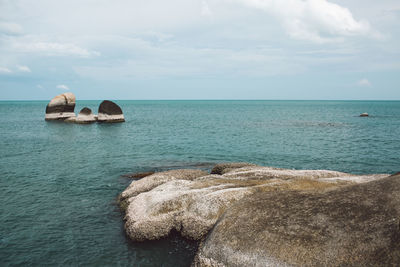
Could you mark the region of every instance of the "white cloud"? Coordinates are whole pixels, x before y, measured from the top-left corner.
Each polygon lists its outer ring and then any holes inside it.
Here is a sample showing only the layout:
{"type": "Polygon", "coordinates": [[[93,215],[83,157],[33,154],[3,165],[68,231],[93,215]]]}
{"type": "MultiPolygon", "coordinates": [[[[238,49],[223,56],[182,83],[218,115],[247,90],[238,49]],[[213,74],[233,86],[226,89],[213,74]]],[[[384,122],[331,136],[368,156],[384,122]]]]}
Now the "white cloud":
{"type": "Polygon", "coordinates": [[[32,53],[43,53],[49,56],[72,56],[85,57],[85,58],[93,56],[98,56],[101,54],[96,51],[90,51],[86,49],[70,43],[45,42],[33,42],[29,43],[19,42],[14,43],[14,48],[19,51],[23,52],[32,53]]]}
{"type": "Polygon", "coordinates": [[[18,71],[22,72],[26,72],[30,73],[31,71],[29,67],[27,66],[18,65],[17,68],[18,71]]]}
{"type": "Polygon", "coordinates": [[[9,35],[18,35],[23,33],[22,27],[19,24],[7,22],[0,22],[0,33],[6,34],[9,35]]]}
{"type": "Polygon", "coordinates": [[[212,14],[212,13],[207,2],[203,0],[201,3],[201,15],[204,16],[211,16],[212,14]]]}
{"type": "Polygon", "coordinates": [[[365,78],[363,79],[362,79],[357,82],[358,86],[363,87],[370,87],[372,86],[371,82],[367,79],[365,78]]]}
{"type": "Polygon", "coordinates": [[[65,90],[69,90],[69,87],[63,84],[55,86],[59,89],[65,90]]]}
{"type": "Polygon", "coordinates": [[[13,72],[9,69],[4,67],[0,67],[0,74],[10,74],[13,72]]]}
{"type": "Polygon", "coordinates": [[[289,36],[295,39],[307,40],[320,43],[332,41],[337,41],[344,37],[355,36],[371,36],[373,33],[367,21],[363,20],[356,21],[353,16],[350,10],[337,4],[324,0],[239,0],[235,0],[247,6],[260,9],[273,15],[280,20],[289,36]]]}

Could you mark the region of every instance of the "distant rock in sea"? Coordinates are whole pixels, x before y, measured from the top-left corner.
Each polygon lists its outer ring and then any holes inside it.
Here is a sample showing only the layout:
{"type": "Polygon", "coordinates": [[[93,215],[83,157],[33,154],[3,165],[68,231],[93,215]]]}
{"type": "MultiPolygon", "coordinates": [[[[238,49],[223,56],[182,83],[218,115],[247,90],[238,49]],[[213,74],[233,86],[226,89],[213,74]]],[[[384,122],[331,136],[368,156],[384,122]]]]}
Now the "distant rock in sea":
{"type": "Polygon", "coordinates": [[[76,101],[75,95],[72,93],[68,92],[56,96],[50,101],[46,108],[46,111],[45,120],[65,120],[69,118],[75,118],[76,114],[75,116],[74,110],[76,101]]]}
{"type": "Polygon", "coordinates": [[[360,114],[360,117],[367,117],[370,115],[367,113],[364,113],[360,114]]]}
{"type": "Polygon", "coordinates": [[[167,236],[173,231],[178,231],[186,238],[202,241],[192,266],[352,266],[387,265],[395,266],[400,264],[400,176],[387,174],[357,175],[334,171],[322,170],[296,170],[265,167],[244,163],[218,164],[211,174],[198,170],[177,170],[155,173],[133,182],[119,197],[120,206],[125,212],[125,229],[130,238],[137,241],[160,239],[167,236]]]}
{"type": "Polygon", "coordinates": [[[79,112],[78,116],[75,115],[74,110],[76,102],[75,94],[68,92],[59,95],[53,98],[47,106],[46,111],[45,120],[61,120],[67,122],[73,123],[84,124],[92,123],[97,121],[102,122],[125,122],[124,116],[121,109],[118,105],[111,101],[106,100],[101,103],[98,110],[98,116],[92,113],[91,109],[85,107],[79,112]]]}
{"type": "Polygon", "coordinates": [[[85,124],[92,123],[97,121],[97,116],[92,113],[92,110],[86,107],[84,107],[79,113],[75,121],[77,123],[81,124],[85,124]]]}
{"type": "Polygon", "coordinates": [[[108,100],[104,100],[100,105],[98,111],[98,121],[101,122],[123,122],[125,121],[124,116],[122,110],[118,105],[113,102],[108,100]]]}

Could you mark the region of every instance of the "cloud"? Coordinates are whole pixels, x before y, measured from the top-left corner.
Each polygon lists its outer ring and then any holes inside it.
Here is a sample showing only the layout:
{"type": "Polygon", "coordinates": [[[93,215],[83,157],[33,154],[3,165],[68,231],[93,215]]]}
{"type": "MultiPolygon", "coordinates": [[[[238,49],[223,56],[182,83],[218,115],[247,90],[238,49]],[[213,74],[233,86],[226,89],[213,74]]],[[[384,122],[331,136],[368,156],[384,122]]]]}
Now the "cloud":
{"type": "Polygon", "coordinates": [[[8,35],[19,35],[23,33],[23,29],[22,28],[19,24],[7,22],[0,22],[0,33],[2,33],[8,35]]]}
{"type": "Polygon", "coordinates": [[[28,66],[24,66],[18,65],[17,68],[18,71],[22,72],[26,72],[30,73],[31,71],[29,67],[28,66]]]}
{"type": "Polygon", "coordinates": [[[239,0],[235,0],[247,6],[262,10],[275,16],[280,20],[288,35],[295,39],[306,40],[319,43],[334,41],[340,41],[342,37],[357,36],[370,36],[374,35],[368,22],[364,20],[357,21],[353,16],[350,10],[337,4],[324,0],[239,0]]]}
{"type": "Polygon", "coordinates": [[[201,3],[201,15],[204,16],[211,16],[212,14],[212,13],[207,2],[203,0],[201,3]]]}
{"type": "Polygon", "coordinates": [[[358,86],[363,87],[371,87],[372,85],[370,81],[369,80],[364,78],[364,79],[359,80],[357,83],[358,86]]]}
{"type": "Polygon", "coordinates": [[[10,74],[13,72],[9,69],[4,67],[0,67],[0,74],[10,74]]]}
{"type": "Polygon", "coordinates": [[[59,89],[65,90],[69,90],[69,87],[63,84],[55,86],[59,89]]]}
{"type": "Polygon", "coordinates": [[[49,56],[75,56],[87,58],[87,57],[98,56],[101,54],[96,51],[90,51],[86,49],[70,43],[46,42],[33,42],[29,43],[19,42],[14,43],[14,48],[20,52],[33,53],[43,53],[49,56]]]}

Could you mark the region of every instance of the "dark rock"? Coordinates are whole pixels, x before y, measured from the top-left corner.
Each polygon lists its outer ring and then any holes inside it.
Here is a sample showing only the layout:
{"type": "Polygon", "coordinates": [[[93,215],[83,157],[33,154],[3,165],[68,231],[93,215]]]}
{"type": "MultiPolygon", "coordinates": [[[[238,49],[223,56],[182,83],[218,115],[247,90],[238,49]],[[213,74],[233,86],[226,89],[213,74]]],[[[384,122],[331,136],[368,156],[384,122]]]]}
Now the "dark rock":
{"type": "Polygon", "coordinates": [[[193,266],[200,266],[322,266],[400,266],[400,232],[399,228],[400,208],[400,176],[396,175],[362,184],[347,186],[324,192],[309,192],[296,190],[259,192],[242,199],[229,208],[214,227],[200,248],[193,266]]]}
{"type": "Polygon", "coordinates": [[[232,170],[239,168],[246,167],[250,167],[257,166],[257,165],[249,163],[241,162],[236,162],[234,163],[224,163],[218,164],[213,167],[211,171],[211,174],[217,174],[221,175],[226,173],[232,170]]]}
{"type": "Polygon", "coordinates": [[[90,109],[86,107],[85,107],[82,109],[81,110],[78,115],[80,114],[83,115],[91,115],[92,113],[91,109],[90,109]]]}
{"type": "Polygon", "coordinates": [[[122,177],[137,179],[140,179],[153,174],[156,172],[140,172],[138,173],[134,173],[122,175],[122,177]]]}
{"type": "Polygon", "coordinates": [[[74,112],[75,105],[76,99],[74,94],[69,92],[68,93],[64,93],[57,96],[52,99],[46,107],[46,111],[45,120],[64,120],[68,119],[73,120],[76,116],[74,112]]]}
{"type": "Polygon", "coordinates": [[[101,122],[125,122],[123,113],[121,109],[118,105],[111,101],[105,100],[100,105],[98,111],[98,121],[101,122]]]}
{"type": "Polygon", "coordinates": [[[77,123],[81,124],[85,124],[92,123],[97,121],[97,116],[95,116],[92,112],[90,108],[84,107],[79,113],[75,121],[77,123]]]}
{"type": "Polygon", "coordinates": [[[360,114],[360,117],[367,117],[370,115],[367,113],[364,113],[360,114]]]}

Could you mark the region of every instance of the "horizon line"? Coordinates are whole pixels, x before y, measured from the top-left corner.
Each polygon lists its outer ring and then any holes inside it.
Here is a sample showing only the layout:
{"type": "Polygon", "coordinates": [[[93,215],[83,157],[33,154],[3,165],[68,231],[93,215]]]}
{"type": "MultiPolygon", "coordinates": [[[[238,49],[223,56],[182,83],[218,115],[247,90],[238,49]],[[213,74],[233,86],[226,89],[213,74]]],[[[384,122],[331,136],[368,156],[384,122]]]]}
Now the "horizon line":
{"type": "MultiPolygon", "coordinates": [[[[118,101],[400,101],[400,99],[113,99],[110,98],[106,99],[81,99],[77,101],[101,101],[105,100],[118,101]]],[[[51,99],[0,99],[0,102],[11,101],[51,101],[51,99]]]]}

